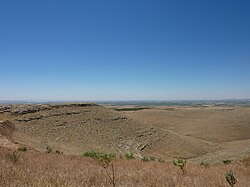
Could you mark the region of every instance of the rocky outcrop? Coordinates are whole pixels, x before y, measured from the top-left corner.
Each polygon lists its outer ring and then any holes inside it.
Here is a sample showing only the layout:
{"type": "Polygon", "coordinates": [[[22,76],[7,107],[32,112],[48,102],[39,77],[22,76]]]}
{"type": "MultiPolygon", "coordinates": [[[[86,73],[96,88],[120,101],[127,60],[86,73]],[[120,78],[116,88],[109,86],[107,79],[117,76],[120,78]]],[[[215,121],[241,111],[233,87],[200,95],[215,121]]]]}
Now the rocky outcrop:
{"type": "MultiPolygon", "coordinates": [[[[92,103],[68,103],[64,104],[28,104],[8,105],[4,105],[0,106],[0,114],[7,113],[18,116],[18,115],[22,115],[34,113],[47,110],[50,110],[54,108],[71,107],[84,107],[93,106],[97,106],[96,104],[92,103]]],[[[69,115],[71,115],[70,113],[69,115]]]]}

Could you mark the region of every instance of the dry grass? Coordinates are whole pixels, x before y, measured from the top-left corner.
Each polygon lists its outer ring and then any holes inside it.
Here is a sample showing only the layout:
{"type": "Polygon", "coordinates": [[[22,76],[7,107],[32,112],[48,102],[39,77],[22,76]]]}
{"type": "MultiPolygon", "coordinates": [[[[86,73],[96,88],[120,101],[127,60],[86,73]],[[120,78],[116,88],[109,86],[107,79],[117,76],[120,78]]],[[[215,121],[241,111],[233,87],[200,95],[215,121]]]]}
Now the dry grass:
{"type": "MultiPolygon", "coordinates": [[[[17,152],[20,156],[16,163],[12,162],[7,155],[12,153],[12,151],[4,148],[0,148],[0,186],[112,186],[102,164],[93,159],[80,156],[73,156],[57,154],[51,154],[32,152],[17,152]]],[[[238,183],[234,186],[245,187],[250,186],[249,173],[249,165],[240,162],[227,165],[213,165],[208,168],[203,166],[187,164],[186,168],[187,174],[183,174],[179,168],[170,163],[148,162],[147,163],[136,160],[128,160],[118,159],[113,161],[115,169],[115,179],[117,186],[169,186],[194,186],[198,187],[215,186],[228,186],[225,180],[225,173],[230,170],[233,170],[238,181],[238,183]]],[[[111,172],[110,167],[107,171],[111,172]]],[[[246,162],[250,161],[246,158],[246,162]]]]}

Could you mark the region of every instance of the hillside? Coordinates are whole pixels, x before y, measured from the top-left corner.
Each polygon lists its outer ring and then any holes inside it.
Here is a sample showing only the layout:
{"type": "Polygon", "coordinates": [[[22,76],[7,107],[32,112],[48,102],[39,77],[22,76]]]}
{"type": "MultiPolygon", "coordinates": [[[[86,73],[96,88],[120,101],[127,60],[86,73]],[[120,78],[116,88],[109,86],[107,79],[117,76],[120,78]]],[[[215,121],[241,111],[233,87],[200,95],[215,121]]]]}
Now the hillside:
{"type": "Polygon", "coordinates": [[[101,106],[93,103],[70,103],[66,104],[34,104],[0,105],[0,186],[38,186],[111,186],[107,171],[112,174],[111,165],[107,166],[98,161],[81,156],[88,151],[98,151],[117,154],[112,163],[115,168],[115,175],[117,186],[228,186],[224,174],[233,169],[238,181],[236,185],[246,187],[250,184],[249,157],[250,153],[249,140],[249,126],[245,124],[249,123],[249,107],[242,107],[228,108],[212,107],[205,108],[172,106],[143,108],[134,110],[132,106],[124,106],[120,109],[101,106]],[[182,158],[188,160],[185,168],[186,174],[182,174],[181,170],[171,162],[176,158],[182,158]],[[133,153],[137,160],[126,160],[126,153],[133,153]],[[230,165],[224,165],[223,160],[233,160],[230,165]],[[141,158],[151,160],[150,162],[141,162],[141,158]]]}
{"type": "MultiPolygon", "coordinates": [[[[0,128],[1,139],[0,143],[6,147],[17,147],[20,145],[24,145],[34,150],[45,152],[47,147],[62,151],[66,154],[71,154],[82,155],[84,152],[92,150],[120,154],[133,153],[139,158],[146,156],[151,156],[168,160],[175,158],[182,158],[199,163],[203,161],[215,162],[219,162],[224,159],[240,159],[248,156],[250,152],[249,144],[249,126],[243,126],[237,130],[230,131],[230,128],[235,130],[234,124],[238,120],[231,118],[232,114],[228,115],[233,110],[222,110],[223,114],[218,114],[217,110],[211,116],[211,111],[203,111],[208,109],[186,108],[182,108],[168,109],[162,108],[123,112],[115,110],[91,103],[73,103],[69,104],[39,104],[1,105],[0,110],[0,120],[4,121],[9,120],[8,124],[14,124],[11,133],[7,137],[2,128],[0,128]],[[214,129],[216,123],[211,123],[210,127],[207,125],[211,122],[207,119],[224,119],[226,118],[231,127],[228,129],[219,124],[214,129]],[[210,113],[211,118],[206,118],[206,113],[210,113]],[[228,141],[230,137],[234,141],[228,141]],[[209,131],[212,133],[203,133],[209,131]],[[236,138],[241,136],[242,139],[236,138]],[[216,135],[216,131],[220,133],[216,135]],[[220,141],[224,137],[224,141],[220,141]],[[241,147],[240,151],[237,147],[241,147]],[[203,123],[196,123],[198,121],[203,123]]],[[[247,110],[237,109],[238,119],[242,120],[238,125],[248,123],[248,110],[247,110]]]]}
{"type": "MultiPolygon", "coordinates": [[[[190,160],[200,162],[205,161],[211,163],[220,162],[226,159],[238,160],[246,156],[250,155],[250,108],[243,106],[223,106],[206,105],[202,106],[154,106],[147,109],[135,111],[124,111],[123,114],[134,120],[143,124],[149,124],[156,128],[163,130],[172,134],[172,138],[167,139],[164,143],[169,149],[176,151],[184,145],[194,152],[199,153],[199,156],[189,155],[190,160]],[[202,148],[204,145],[206,150],[209,146],[209,151],[206,153],[202,152],[202,148]]],[[[160,146],[159,144],[154,147],[156,152],[160,146]]],[[[185,150],[180,149],[183,155],[185,150]]]]}
{"type": "MultiPolygon", "coordinates": [[[[13,153],[13,151],[0,147],[0,186],[68,186],[72,187],[85,186],[113,186],[108,176],[112,174],[111,166],[107,166],[105,169],[103,164],[93,159],[81,156],[77,156],[49,153],[39,153],[31,151],[13,153]],[[13,154],[18,155],[18,158],[16,162],[13,161],[13,154]]],[[[250,183],[250,178],[249,174],[250,170],[249,159],[239,162],[227,165],[219,164],[205,167],[188,163],[185,169],[186,173],[184,175],[179,168],[170,163],[163,163],[155,161],[147,162],[136,160],[114,159],[112,163],[114,167],[115,185],[121,187],[135,186],[152,187],[165,186],[174,187],[172,186],[181,187],[191,186],[194,187],[229,187],[225,178],[225,173],[232,169],[237,180],[236,187],[248,187],[250,183]]]]}

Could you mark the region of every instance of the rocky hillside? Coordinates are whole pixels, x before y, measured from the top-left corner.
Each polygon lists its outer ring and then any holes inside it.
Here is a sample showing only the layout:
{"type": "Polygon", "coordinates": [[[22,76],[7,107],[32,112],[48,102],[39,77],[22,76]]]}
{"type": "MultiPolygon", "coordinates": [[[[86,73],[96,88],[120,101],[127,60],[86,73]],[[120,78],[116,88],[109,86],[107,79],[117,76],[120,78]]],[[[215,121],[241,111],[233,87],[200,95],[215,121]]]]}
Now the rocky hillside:
{"type": "Polygon", "coordinates": [[[160,157],[166,159],[171,159],[175,157],[192,158],[203,155],[215,149],[215,145],[207,142],[194,139],[189,137],[181,136],[179,134],[145,124],[133,120],[124,115],[124,113],[112,110],[95,104],[79,103],[71,104],[60,104],[4,105],[0,106],[0,120],[8,120],[16,126],[16,130],[13,135],[14,141],[39,151],[45,151],[48,146],[53,149],[62,151],[67,154],[81,154],[86,151],[93,150],[98,150],[120,154],[124,154],[128,152],[132,152],[139,157],[146,155],[151,156],[160,157]]]}

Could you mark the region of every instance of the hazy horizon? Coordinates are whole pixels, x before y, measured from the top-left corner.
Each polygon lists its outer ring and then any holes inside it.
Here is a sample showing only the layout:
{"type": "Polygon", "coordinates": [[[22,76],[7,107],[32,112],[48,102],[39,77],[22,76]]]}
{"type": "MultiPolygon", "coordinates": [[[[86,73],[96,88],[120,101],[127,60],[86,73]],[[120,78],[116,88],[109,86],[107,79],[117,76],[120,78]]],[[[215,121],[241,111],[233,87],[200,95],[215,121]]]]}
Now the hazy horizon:
{"type": "Polygon", "coordinates": [[[236,99],[232,99],[202,99],[184,100],[0,100],[0,104],[9,103],[14,103],[12,104],[19,103],[51,103],[76,102],[94,102],[101,103],[124,102],[124,103],[129,102],[139,102],[137,103],[144,102],[153,102],[158,103],[162,102],[165,103],[170,102],[168,103],[175,102],[181,102],[179,103],[186,102],[205,102],[203,103],[210,102],[224,102],[222,101],[229,102],[249,102],[250,100],[250,98],[236,99]]]}
{"type": "Polygon", "coordinates": [[[245,0],[239,1],[228,0],[216,1],[181,0],[137,1],[129,0],[125,1],[117,0],[104,1],[100,0],[88,1],[47,1],[17,1],[0,1],[0,63],[1,67],[0,80],[0,100],[66,100],[98,101],[109,100],[209,100],[242,99],[250,98],[250,1],[245,0]]]}

